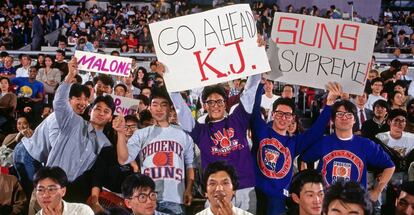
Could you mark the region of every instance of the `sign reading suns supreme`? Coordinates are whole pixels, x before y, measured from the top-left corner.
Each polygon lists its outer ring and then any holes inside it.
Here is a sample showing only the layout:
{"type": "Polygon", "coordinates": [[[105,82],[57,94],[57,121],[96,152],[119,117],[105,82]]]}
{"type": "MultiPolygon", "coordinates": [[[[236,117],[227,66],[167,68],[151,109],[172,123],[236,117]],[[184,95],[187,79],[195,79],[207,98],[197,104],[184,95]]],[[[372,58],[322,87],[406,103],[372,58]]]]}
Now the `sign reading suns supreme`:
{"type": "Polygon", "coordinates": [[[335,81],[341,83],[345,92],[360,95],[363,91],[373,52],[377,28],[376,26],[341,20],[333,20],[303,15],[287,13],[275,13],[272,29],[271,42],[272,43],[269,55],[274,57],[270,59],[272,70],[284,74],[275,80],[279,81],[314,87],[323,89],[326,83],[330,81],[335,81]],[[273,59],[276,55],[278,59],[273,59]]]}

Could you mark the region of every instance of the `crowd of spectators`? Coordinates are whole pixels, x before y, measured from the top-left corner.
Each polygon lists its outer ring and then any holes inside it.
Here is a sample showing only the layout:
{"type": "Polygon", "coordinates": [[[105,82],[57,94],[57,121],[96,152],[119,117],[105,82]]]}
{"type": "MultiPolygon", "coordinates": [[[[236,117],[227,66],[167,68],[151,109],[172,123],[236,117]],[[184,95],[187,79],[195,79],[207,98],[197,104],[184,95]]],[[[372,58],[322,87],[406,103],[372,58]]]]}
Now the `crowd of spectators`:
{"type": "MultiPolygon", "coordinates": [[[[195,196],[211,203],[199,214],[281,214],[289,207],[288,214],[328,214],[332,211],[348,210],[347,204],[357,204],[357,214],[399,214],[413,209],[414,161],[414,85],[406,64],[394,59],[387,71],[378,71],[374,64],[368,75],[364,95],[350,95],[342,93],[340,85],[329,85],[327,92],[301,87],[284,84],[265,79],[259,84],[261,77],[255,76],[197,90],[167,94],[163,77],[164,67],[159,61],[152,61],[148,67],[143,66],[133,57],[131,73],[127,78],[77,71],[75,58],[69,61],[65,53],[74,49],[101,53],[103,48],[118,48],[111,55],[118,56],[125,52],[154,53],[148,23],[201,11],[198,6],[189,7],[186,1],[153,4],[139,8],[128,4],[111,4],[105,10],[95,5],[88,9],[81,3],[73,12],[65,2],[48,4],[42,1],[39,5],[31,2],[22,5],[6,0],[0,14],[1,27],[0,82],[0,159],[1,163],[0,184],[8,187],[0,192],[0,210],[8,210],[14,213],[46,214],[52,210],[78,210],[85,214],[123,214],[115,207],[122,207],[135,213],[152,214],[183,214],[195,196]],[[6,52],[31,43],[33,50],[40,50],[46,33],[62,28],[55,56],[40,54],[34,59],[24,53],[15,58],[6,52]],[[330,179],[322,161],[324,155],[332,153],[326,142],[336,148],[355,152],[350,158],[358,168],[341,160],[333,162],[330,179]],[[139,103],[134,113],[126,116],[114,116],[115,103],[109,94],[137,99],[139,103]],[[298,111],[302,99],[313,112],[313,127],[305,129],[302,124],[308,116],[298,111]],[[276,90],[276,85],[283,85],[281,92],[276,90]],[[324,185],[332,185],[325,193],[324,185]],[[304,91],[312,97],[304,98],[304,91]],[[343,181],[357,181],[360,185],[343,181]],[[319,186],[306,186],[307,182],[319,186]],[[274,146],[265,146],[270,141],[274,146]],[[41,26],[36,33],[35,26],[41,26]],[[315,166],[315,160],[322,160],[315,166]]],[[[386,10],[380,22],[362,18],[355,13],[354,20],[379,25],[377,46],[405,49],[414,45],[412,32],[396,27],[405,25],[412,29],[414,13],[397,15],[386,10]]],[[[265,39],[270,37],[273,12],[280,11],[277,5],[268,6],[258,3],[252,5],[259,31],[265,39]]],[[[290,6],[285,11],[331,18],[343,18],[343,14],[333,6],[323,11],[316,7],[296,9],[290,6]]]]}

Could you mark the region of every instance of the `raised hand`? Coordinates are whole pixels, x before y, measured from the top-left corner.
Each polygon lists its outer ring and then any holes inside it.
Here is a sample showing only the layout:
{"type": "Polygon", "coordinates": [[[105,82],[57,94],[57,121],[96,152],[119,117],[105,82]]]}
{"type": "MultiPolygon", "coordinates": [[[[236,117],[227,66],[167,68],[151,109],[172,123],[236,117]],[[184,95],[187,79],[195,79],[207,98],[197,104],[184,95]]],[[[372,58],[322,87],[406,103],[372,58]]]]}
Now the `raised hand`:
{"type": "Polygon", "coordinates": [[[326,89],[329,91],[327,99],[327,105],[333,105],[338,97],[340,97],[343,92],[342,90],[342,86],[339,83],[335,82],[330,82],[326,85],[326,89]]]}
{"type": "Polygon", "coordinates": [[[113,120],[112,125],[113,129],[119,133],[121,133],[125,132],[125,120],[123,114],[124,113],[120,113],[120,115],[119,115],[113,120]]]}
{"type": "Polygon", "coordinates": [[[78,73],[78,66],[76,57],[73,57],[68,63],[68,73],[65,79],[66,84],[67,83],[71,83],[75,78],[75,77],[78,73]]]}

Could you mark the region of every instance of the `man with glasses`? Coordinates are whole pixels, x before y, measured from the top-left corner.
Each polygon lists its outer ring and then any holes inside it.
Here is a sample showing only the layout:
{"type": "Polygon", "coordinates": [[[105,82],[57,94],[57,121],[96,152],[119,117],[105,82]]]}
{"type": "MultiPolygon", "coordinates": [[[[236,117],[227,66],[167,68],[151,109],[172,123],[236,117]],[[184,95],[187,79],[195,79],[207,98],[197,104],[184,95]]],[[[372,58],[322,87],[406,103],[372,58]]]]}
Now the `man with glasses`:
{"type": "Polygon", "coordinates": [[[335,103],[332,108],[331,118],[334,123],[335,129],[335,133],[331,135],[326,136],[304,153],[302,158],[306,162],[314,162],[319,159],[318,169],[322,174],[324,181],[327,185],[332,185],[339,181],[354,181],[360,183],[365,189],[367,186],[367,166],[371,166],[383,171],[381,175],[378,179],[378,183],[370,192],[370,197],[372,201],[377,201],[378,197],[390,179],[395,169],[394,165],[387,153],[377,144],[368,139],[353,134],[352,129],[355,122],[355,118],[357,117],[355,105],[351,102],[346,100],[340,100],[335,103]]]}
{"type": "Polygon", "coordinates": [[[259,198],[261,198],[258,205],[258,210],[266,210],[266,214],[280,214],[286,211],[285,201],[289,194],[288,188],[292,179],[293,171],[293,160],[307,148],[318,141],[322,137],[329,119],[332,104],[342,92],[340,84],[329,83],[328,87],[329,93],[327,99],[327,104],[314,125],[307,131],[303,134],[290,137],[287,132],[289,126],[295,118],[294,109],[294,104],[290,98],[279,98],[273,103],[272,114],[273,121],[268,124],[262,117],[260,111],[260,107],[263,90],[263,84],[260,84],[256,93],[251,122],[253,144],[252,151],[255,167],[256,179],[257,183],[256,187],[259,192],[259,198]]]}
{"type": "Polygon", "coordinates": [[[67,188],[66,187],[68,183],[68,179],[64,170],[59,167],[42,167],[37,172],[34,177],[34,183],[36,195],[37,200],[42,208],[36,215],[47,215],[51,214],[56,215],[83,214],[81,215],[92,215],[94,214],[91,208],[86,205],[78,203],[69,203],[64,201],[63,198],[65,196],[67,188]]]}
{"type": "Polygon", "coordinates": [[[406,181],[408,177],[407,173],[409,164],[407,157],[414,148],[414,134],[408,132],[404,132],[406,124],[407,112],[401,109],[395,109],[390,111],[388,115],[387,122],[390,127],[390,131],[377,134],[376,137],[389,148],[391,148],[390,155],[393,159],[396,165],[396,171],[393,175],[391,179],[391,184],[395,186],[399,185],[404,181],[406,181]]]}
{"type": "Polygon", "coordinates": [[[132,214],[147,215],[166,215],[163,213],[159,212],[155,210],[156,208],[157,193],[155,191],[155,184],[153,180],[149,176],[141,174],[134,174],[127,177],[122,184],[122,192],[124,199],[125,204],[128,208],[132,210],[132,214]]]}

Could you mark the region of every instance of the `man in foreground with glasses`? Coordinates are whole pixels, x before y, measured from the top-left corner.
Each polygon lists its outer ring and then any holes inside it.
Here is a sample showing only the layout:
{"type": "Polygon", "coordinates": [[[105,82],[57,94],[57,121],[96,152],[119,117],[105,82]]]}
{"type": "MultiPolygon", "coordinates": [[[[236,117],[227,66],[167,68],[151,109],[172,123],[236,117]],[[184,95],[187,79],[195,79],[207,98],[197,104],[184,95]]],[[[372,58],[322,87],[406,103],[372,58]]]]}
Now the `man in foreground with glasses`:
{"type": "Polygon", "coordinates": [[[134,174],[127,177],[122,184],[122,193],[124,198],[125,198],[124,202],[127,207],[132,210],[132,214],[141,215],[165,215],[165,214],[154,210],[156,209],[157,194],[155,191],[155,184],[153,180],[149,176],[141,174],[134,174]]]}
{"type": "Polygon", "coordinates": [[[304,153],[302,157],[305,162],[314,162],[319,159],[318,169],[322,174],[324,181],[327,185],[332,185],[339,181],[354,181],[360,183],[365,189],[367,186],[367,165],[383,171],[377,184],[370,192],[370,197],[373,202],[377,201],[380,194],[390,179],[395,169],[394,165],[387,153],[381,147],[370,140],[353,134],[352,129],[357,115],[355,105],[349,101],[345,100],[341,100],[333,104],[331,118],[334,123],[335,129],[335,133],[324,138],[304,153]]]}
{"type": "Polygon", "coordinates": [[[331,83],[326,87],[329,91],[327,99],[327,104],[315,123],[309,130],[300,135],[290,137],[287,133],[288,128],[294,119],[294,104],[290,98],[279,98],[273,103],[272,116],[273,121],[268,124],[261,116],[260,107],[263,90],[263,84],[260,84],[256,93],[251,122],[253,144],[252,151],[255,167],[258,195],[261,199],[258,205],[258,209],[265,210],[268,215],[285,213],[286,209],[285,201],[289,194],[288,188],[292,179],[293,171],[293,160],[306,149],[322,138],[327,124],[329,121],[331,106],[337,98],[342,93],[342,89],[340,85],[335,83],[331,83]]]}
{"type": "Polygon", "coordinates": [[[68,179],[64,170],[59,167],[41,167],[34,177],[34,183],[36,194],[37,199],[42,209],[35,215],[67,215],[72,214],[93,215],[94,213],[91,208],[84,204],[76,203],[70,203],[66,202],[62,199],[66,193],[66,187],[68,183],[68,179]]]}

